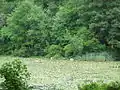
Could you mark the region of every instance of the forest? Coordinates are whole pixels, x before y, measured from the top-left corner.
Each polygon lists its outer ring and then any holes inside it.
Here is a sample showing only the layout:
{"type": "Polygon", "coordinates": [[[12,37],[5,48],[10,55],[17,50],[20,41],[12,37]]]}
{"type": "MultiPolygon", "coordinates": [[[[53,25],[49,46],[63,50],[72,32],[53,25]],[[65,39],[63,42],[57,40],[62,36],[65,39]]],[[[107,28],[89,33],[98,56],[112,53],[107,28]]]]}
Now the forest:
{"type": "Polygon", "coordinates": [[[112,56],[111,57],[115,60],[120,60],[120,54],[119,56],[120,50],[120,16],[119,18],[120,12],[120,1],[118,0],[63,0],[0,0],[0,55],[11,55],[23,57],[38,56],[59,58],[62,57],[69,58],[73,58],[77,57],[79,58],[84,55],[91,53],[94,55],[98,54],[105,52],[106,57],[112,56]]]}

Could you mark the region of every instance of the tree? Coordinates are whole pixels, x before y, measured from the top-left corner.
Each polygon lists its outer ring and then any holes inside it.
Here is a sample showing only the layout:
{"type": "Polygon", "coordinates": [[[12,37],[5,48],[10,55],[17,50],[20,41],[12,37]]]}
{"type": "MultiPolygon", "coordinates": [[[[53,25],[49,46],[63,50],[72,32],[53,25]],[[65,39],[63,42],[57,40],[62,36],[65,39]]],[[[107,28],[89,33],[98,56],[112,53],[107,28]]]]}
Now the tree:
{"type": "Polygon", "coordinates": [[[81,24],[87,27],[88,27],[88,29],[94,32],[95,32],[96,37],[97,37],[102,44],[106,44],[106,46],[108,46],[110,48],[115,50],[116,48],[119,52],[118,48],[119,50],[119,44],[120,38],[119,40],[120,34],[119,36],[120,31],[119,33],[120,20],[119,15],[120,17],[120,1],[116,0],[112,1],[114,0],[85,0],[83,4],[84,5],[81,5],[79,9],[81,20],[81,24]]]}
{"type": "Polygon", "coordinates": [[[17,50],[18,50],[17,53],[20,49],[21,54],[23,54],[28,53],[33,54],[36,49],[38,49],[40,53],[41,50],[40,50],[44,45],[45,41],[43,44],[42,41],[44,41],[45,33],[44,29],[45,27],[44,21],[45,19],[45,15],[43,11],[42,12],[41,7],[36,6],[33,2],[25,1],[23,2],[22,3],[22,4],[15,9],[15,12],[14,12],[8,17],[7,22],[7,26],[2,28],[1,31],[2,35],[5,37],[9,38],[10,40],[11,41],[7,41],[12,43],[12,46],[8,46],[11,47],[13,50],[13,52],[17,50]],[[33,49],[34,47],[34,51],[32,51],[33,49]]]}

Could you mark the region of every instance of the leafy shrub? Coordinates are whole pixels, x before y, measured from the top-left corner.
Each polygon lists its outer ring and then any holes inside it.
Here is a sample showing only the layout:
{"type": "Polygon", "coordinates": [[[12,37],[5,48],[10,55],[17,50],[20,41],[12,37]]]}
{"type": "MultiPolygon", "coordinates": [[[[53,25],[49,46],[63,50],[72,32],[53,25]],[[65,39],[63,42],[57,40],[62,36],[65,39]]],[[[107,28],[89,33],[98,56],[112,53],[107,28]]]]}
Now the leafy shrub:
{"type": "Polygon", "coordinates": [[[13,53],[14,56],[25,57],[29,57],[30,55],[31,54],[27,51],[30,51],[25,47],[20,48],[19,50],[15,49],[13,53]]]}
{"type": "Polygon", "coordinates": [[[68,57],[73,55],[74,51],[74,49],[72,45],[70,44],[69,44],[65,46],[63,50],[64,50],[64,53],[65,57],[68,57]]]}
{"type": "Polygon", "coordinates": [[[91,83],[86,85],[85,85],[81,87],[77,87],[79,88],[79,90],[106,90],[105,87],[106,89],[106,85],[104,86],[101,85],[97,83],[91,83]]]}
{"type": "Polygon", "coordinates": [[[92,83],[81,86],[83,87],[79,86],[78,85],[78,90],[120,90],[120,83],[116,82],[112,82],[108,84],[95,82],[92,82],[92,83]]]}
{"type": "Polygon", "coordinates": [[[47,53],[46,57],[61,57],[62,55],[62,47],[58,45],[50,45],[52,46],[47,47],[45,51],[47,53]]]}
{"type": "Polygon", "coordinates": [[[120,90],[120,83],[118,82],[112,82],[107,86],[107,90],[120,90]]]}
{"type": "Polygon", "coordinates": [[[4,80],[1,84],[2,89],[5,90],[29,90],[27,83],[28,78],[29,80],[30,74],[27,69],[26,65],[23,65],[21,61],[20,60],[17,60],[3,64],[0,70],[0,74],[1,78],[4,78],[4,80]]]}

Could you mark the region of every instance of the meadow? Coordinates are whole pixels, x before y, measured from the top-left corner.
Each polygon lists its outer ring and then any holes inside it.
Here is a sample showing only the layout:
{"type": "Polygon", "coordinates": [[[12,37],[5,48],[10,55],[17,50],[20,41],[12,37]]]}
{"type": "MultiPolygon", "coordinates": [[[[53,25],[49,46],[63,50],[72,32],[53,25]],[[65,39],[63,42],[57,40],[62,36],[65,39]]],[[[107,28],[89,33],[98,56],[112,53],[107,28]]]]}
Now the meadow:
{"type": "MultiPolygon", "coordinates": [[[[112,81],[116,81],[120,80],[120,62],[107,61],[105,62],[85,61],[73,60],[75,61],[65,60],[50,60],[43,58],[38,58],[32,57],[34,58],[19,58],[20,59],[27,65],[28,69],[31,74],[31,78],[29,82],[29,84],[34,85],[56,85],[57,88],[61,88],[65,90],[77,90],[77,86],[78,84],[82,84],[86,82],[95,81],[100,81],[102,80],[107,83],[112,81]]],[[[0,56],[0,62],[1,60],[0,67],[3,63],[14,60],[15,59],[19,59],[17,58],[19,57],[4,56],[0,56]]]]}

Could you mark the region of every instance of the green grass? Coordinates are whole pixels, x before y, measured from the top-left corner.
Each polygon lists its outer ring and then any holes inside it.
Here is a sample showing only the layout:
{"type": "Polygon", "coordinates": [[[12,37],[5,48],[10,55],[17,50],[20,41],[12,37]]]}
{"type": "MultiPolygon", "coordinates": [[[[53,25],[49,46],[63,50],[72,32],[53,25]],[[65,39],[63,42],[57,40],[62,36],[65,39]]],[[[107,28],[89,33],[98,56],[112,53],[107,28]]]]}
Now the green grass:
{"type": "MultiPolygon", "coordinates": [[[[28,68],[31,73],[31,80],[28,82],[31,84],[35,84],[39,85],[44,84],[56,84],[58,88],[65,88],[65,90],[77,90],[77,86],[78,84],[82,84],[84,82],[92,81],[96,81],[103,80],[105,82],[116,81],[120,80],[120,62],[114,62],[110,61],[104,62],[99,62],[89,61],[91,62],[85,61],[77,61],[59,60],[51,60],[36,58],[20,58],[28,67],[28,68]]],[[[0,56],[0,66],[4,63],[10,61],[11,61],[15,59],[15,57],[7,56],[0,56]]]]}

